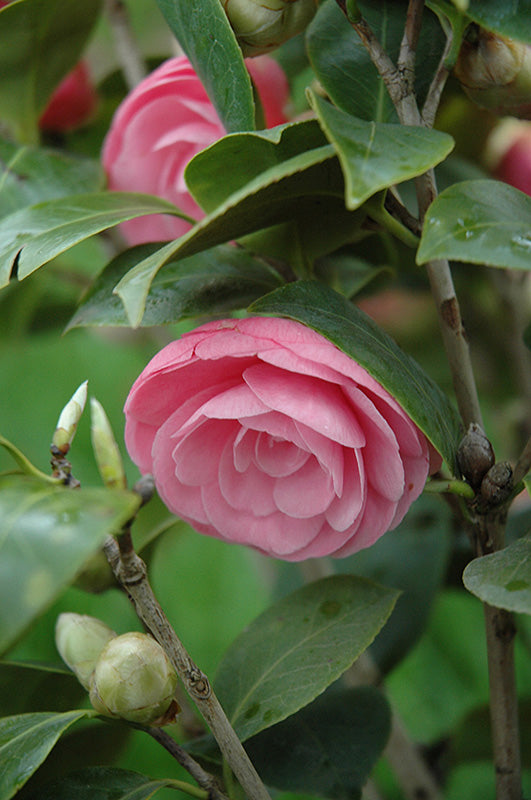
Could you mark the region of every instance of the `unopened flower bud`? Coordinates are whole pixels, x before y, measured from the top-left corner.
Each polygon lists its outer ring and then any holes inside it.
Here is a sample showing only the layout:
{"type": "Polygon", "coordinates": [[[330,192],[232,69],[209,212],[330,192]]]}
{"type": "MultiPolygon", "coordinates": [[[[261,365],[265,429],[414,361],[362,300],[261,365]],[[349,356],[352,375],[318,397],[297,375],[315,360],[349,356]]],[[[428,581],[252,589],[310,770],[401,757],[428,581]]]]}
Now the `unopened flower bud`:
{"type": "Polygon", "coordinates": [[[462,44],[454,72],[466,94],[478,105],[501,115],[509,115],[527,119],[531,118],[531,47],[525,44],[480,28],[474,24],[470,28],[462,44]]]}
{"type": "Polygon", "coordinates": [[[90,699],[94,708],[103,715],[117,717],[142,724],[162,724],[169,721],[167,712],[176,707],[173,699],[177,684],[177,675],[163,648],[150,636],[143,633],[131,632],[117,637],[108,642],[97,662],[92,678],[90,690],[90,699]]]}
{"type": "Polygon", "coordinates": [[[479,425],[472,423],[459,445],[457,452],[457,462],[462,475],[472,488],[477,491],[481,485],[482,479],[495,462],[494,452],[490,442],[479,425]]]}
{"type": "Polygon", "coordinates": [[[78,423],[80,419],[84,409],[87,397],[87,380],[81,384],[63,409],[59,417],[55,431],[52,440],[52,446],[56,447],[64,455],[67,453],[75,435],[78,423]]]}
{"type": "Polygon", "coordinates": [[[56,647],[63,660],[76,675],[81,684],[88,690],[90,685],[90,679],[95,667],[99,655],[109,641],[116,637],[116,633],[100,620],[90,616],[73,613],[61,613],[57,620],[55,630],[56,647]]]}
{"type": "Polygon", "coordinates": [[[499,505],[509,498],[513,489],[512,468],[509,462],[499,462],[490,469],[485,476],[481,484],[481,495],[483,500],[490,506],[499,505]]]}
{"type": "Polygon", "coordinates": [[[105,485],[110,488],[126,489],[126,477],[120,452],[112,431],[109,421],[102,406],[95,398],[91,398],[91,435],[94,453],[100,474],[105,485]]]}
{"type": "Polygon", "coordinates": [[[270,51],[279,47],[282,43],[296,35],[305,29],[315,14],[317,7],[317,0],[220,0],[243,53],[244,57],[253,57],[270,51]]]}

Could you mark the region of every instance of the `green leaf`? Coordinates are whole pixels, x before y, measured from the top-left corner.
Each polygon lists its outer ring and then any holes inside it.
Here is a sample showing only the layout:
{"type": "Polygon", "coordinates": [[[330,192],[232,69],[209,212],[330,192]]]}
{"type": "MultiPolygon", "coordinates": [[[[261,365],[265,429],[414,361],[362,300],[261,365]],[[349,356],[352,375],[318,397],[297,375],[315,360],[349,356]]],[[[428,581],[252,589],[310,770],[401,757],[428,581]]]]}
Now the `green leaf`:
{"type": "Polygon", "coordinates": [[[230,195],[224,202],[175,242],[170,243],[142,261],[133,269],[128,272],[115,288],[115,292],[121,297],[132,325],[139,325],[143,315],[149,287],[158,271],[164,264],[196,253],[214,246],[304,214],[304,199],[311,201],[319,197],[324,204],[331,198],[343,197],[344,187],[341,171],[333,149],[329,144],[300,154],[266,170],[239,190],[230,195]]]}
{"type": "Polygon", "coordinates": [[[468,564],[463,574],[463,582],[466,588],[473,594],[490,605],[515,612],[531,614],[531,536],[527,536],[515,542],[498,552],[475,559],[468,564]]]}
{"type": "Polygon", "coordinates": [[[245,742],[246,749],[264,782],[277,789],[316,795],[320,797],[355,800],[361,797],[361,791],[374,765],[382,753],[389,735],[391,714],[388,703],[377,689],[366,687],[360,688],[338,689],[334,687],[294,715],[245,742]]]}
{"type": "Polygon", "coordinates": [[[60,0],[20,0],[3,8],[0,13],[0,73],[3,77],[0,83],[0,119],[12,126],[16,139],[29,144],[38,142],[38,119],[55,87],[69,70],[76,64],[101,11],[102,0],[87,0],[81,4],[60,0]]]}
{"type": "Polygon", "coordinates": [[[107,535],[115,532],[133,516],[139,505],[139,496],[133,493],[94,488],[76,490],[51,486],[37,479],[18,475],[2,475],[0,479],[0,516],[2,535],[0,542],[0,652],[5,652],[32,621],[41,614],[72,580],[87,560],[99,547],[107,535]]]}
{"type": "Polygon", "coordinates": [[[477,23],[488,29],[517,40],[531,44],[531,0],[513,0],[509,3],[501,3],[496,0],[470,0],[467,10],[467,15],[477,23]]]}
{"type": "Polygon", "coordinates": [[[443,160],[453,148],[453,138],[447,134],[424,128],[363,121],[339,109],[310,91],[309,97],[311,105],[318,117],[321,126],[329,141],[334,145],[340,161],[345,179],[345,197],[347,208],[355,209],[380,190],[422,174],[443,160]]]}
{"type": "Polygon", "coordinates": [[[66,666],[32,661],[0,661],[0,717],[23,713],[29,711],[47,711],[51,708],[57,711],[65,711],[77,707],[87,694],[74,675],[66,666]]]}
{"type": "Polygon", "coordinates": [[[0,220],[0,289],[9,282],[12,272],[16,270],[17,278],[23,279],[58,255],[91,236],[124,221],[152,213],[166,213],[189,219],[172,204],[155,196],[134,193],[102,192],[55,199],[24,208],[0,220]]]}
{"type": "Polygon", "coordinates": [[[228,132],[254,129],[254,105],[250,78],[245,66],[241,51],[219,0],[157,0],[158,5],[181,46],[201,80],[224,126],[228,132]]]}
{"type": "MultiPolygon", "coordinates": [[[[246,307],[249,303],[284,283],[279,274],[265,262],[254,257],[243,249],[227,245],[222,245],[174,263],[167,264],[164,270],[157,275],[150,287],[146,300],[146,308],[141,324],[145,326],[161,325],[176,322],[186,317],[204,314],[221,314],[246,307]]],[[[134,265],[158,249],[159,245],[149,244],[136,247],[126,251],[110,262],[92,286],[69,324],[68,329],[79,326],[96,325],[109,325],[128,326],[129,322],[120,298],[112,293],[115,286],[134,265]]]]}
{"type": "Polygon", "coordinates": [[[203,210],[209,214],[235,193],[268,170],[300,155],[327,145],[327,140],[316,120],[307,120],[302,122],[283,124],[272,129],[251,133],[232,134],[224,137],[194,156],[187,166],[185,172],[185,180],[190,191],[203,210]]]}
{"type": "MultiPolygon", "coordinates": [[[[323,2],[307,31],[308,54],[317,77],[327,94],[340,109],[365,120],[388,122],[396,119],[396,114],[386,89],[360,39],[334,0],[323,2]]],[[[406,11],[403,4],[392,0],[372,0],[372,2],[358,2],[357,5],[387,53],[395,62],[403,34],[406,11]]],[[[437,19],[425,12],[417,52],[417,63],[422,65],[422,69],[418,69],[415,90],[419,102],[423,102],[431,79],[436,69],[444,44],[444,37],[437,19]]]]}
{"type": "Polygon", "coordinates": [[[451,469],[454,468],[456,448],[461,435],[459,415],[440,389],[411,357],[400,349],[397,344],[364,313],[331,289],[315,281],[298,281],[276,290],[270,295],[255,302],[249,309],[252,313],[289,317],[307,325],[323,335],[360,364],[394,397],[441,454],[451,469]]]}
{"type": "Polygon", "coordinates": [[[61,735],[74,723],[82,718],[95,716],[96,712],[89,710],[78,710],[61,713],[38,712],[0,719],[0,760],[2,764],[0,775],[0,800],[9,800],[44,761],[61,735]]]}
{"type": "Polygon", "coordinates": [[[72,773],[47,785],[39,790],[39,800],[87,800],[147,800],[155,795],[158,790],[165,787],[186,793],[193,797],[204,798],[206,792],[193,785],[179,780],[169,779],[155,780],[133,771],[114,767],[89,767],[72,773]]]}
{"type": "Polygon", "coordinates": [[[428,209],[417,258],[417,264],[423,264],[433,259],[442,258],[497,267],[531,270],[531,198],[522,192],[502,182],[493,180],[472,180],[452,185],[441,193],[428,209]]]}
{"type": "Polygon", "coordinates": [[[78,193],[95,191],[102,187],[102,170],[98,162],[92,159],[75,156],[56,150],[26,146],[20,146],[6,140],[0,140],[0,218],[21,208],[43,201],[78,193]]]}
{"type": "Polygon", "coordinates": [[[230,646],[218,669],[214,683],[220,700],[232,724],[242,741],[286,718],[309,703],[342,674],[371,642],[389,617],[398,595],[396,591],[357,577],[343,575],[326,578],[306,586],[273,605],[250,624],[230,646]]]}

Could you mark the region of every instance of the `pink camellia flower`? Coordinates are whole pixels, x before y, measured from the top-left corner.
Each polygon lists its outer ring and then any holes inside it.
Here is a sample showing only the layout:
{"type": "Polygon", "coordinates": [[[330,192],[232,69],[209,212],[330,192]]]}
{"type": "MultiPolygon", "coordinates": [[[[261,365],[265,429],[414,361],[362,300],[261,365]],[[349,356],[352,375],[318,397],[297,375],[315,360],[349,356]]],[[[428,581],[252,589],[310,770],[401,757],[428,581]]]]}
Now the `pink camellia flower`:
{"type": "MultiPolygon", "coordinates": [[[[156,195],[171,201],[184,212],[194,218],[201,218],[204,214],[189,193],[184,180],[185,167],[194,155],[223,136],[226,132],[202,84],[186,57],[180,56],[168,60],[141,82],[125,99],[116,112],[104,143],[102,159],[110,190],[142,192],[156,195]]],[[[263,57],[246,60],[247,67],[256,85],[263,104],[266,126],[271,127],[286,121],[283,110],[288,97],[288,82],[280,66],[271,57],[263,57]]],[[[129,244],[178,238],[191,227],[186,221],[167,215],[155,215],[140,218],[119,226],[129,244]]]]}
{"type": "Polygon", "coordinates": [[[131,456],[143,473],[152,472],[159,494],[169,509],[200,532],[234,543],[245,544],[274,557],[292,561],[329,555],[346,556],[372,544],[386,531],[396,526],[421,492],[431,466],[436,469],[441,463],[426,439],[390,394],[360,366],[323,336],[297,322],[279,318],[257,317],[210,322],[181,337],[157,354],[134,383],[126,403],[126,443],[131,456]]]}
{"type": "Polygon", "coordinates": [[[96,108],[98,100],[97,94],[91,80],[87,66],[84,62],[79,62],[69,74],[65,77],[54,91],[46,108],[39,120],[39,126],[43,131],[66,132],[74,130],[89,121],[96,108]]]}
{"type": "Polygon", "coordinates": [[[489,168],[497,178],[522,191],[531,196],[531,122],[508,118],[498,124],[487,141],[485,159],[489,168]]]}

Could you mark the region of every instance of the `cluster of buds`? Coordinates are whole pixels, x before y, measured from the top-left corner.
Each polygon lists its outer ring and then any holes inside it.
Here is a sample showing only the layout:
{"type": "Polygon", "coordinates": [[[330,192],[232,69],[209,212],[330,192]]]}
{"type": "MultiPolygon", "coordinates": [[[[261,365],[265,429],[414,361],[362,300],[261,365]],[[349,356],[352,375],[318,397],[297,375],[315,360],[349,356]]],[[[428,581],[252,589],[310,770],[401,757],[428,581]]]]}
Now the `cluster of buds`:
{"type": "Polygon", "coordinates": [[[284,42],[301,32],[305,29],[315,14],[317,7],[317,0],[266,0],[220,0],[243,53],[244,57],[252,57],[269,52],[277,48],[284,42]]]}
{"type": "Polygon", "coordinates": [[[531,118],[531,47],[525,44],[489,31],[474,24],[469,27],[460,50],[454,72],[466,94],[479,106],[500,115],[509,115],[526,119],[531,118]]]}
{"type": "Polygon", "coordinates": [[[90,701],[97,712],[105,716],[116,717],[140,724],[160,726],[174,721],[179,708],[174,699],[177,683],[177,675],[163,648],[148,634],[134,632],[118,635],[97,618],[72,613],[63,613],[58,618],[56,625],[56,646],[63,660],[90,694],[90,701]]]}

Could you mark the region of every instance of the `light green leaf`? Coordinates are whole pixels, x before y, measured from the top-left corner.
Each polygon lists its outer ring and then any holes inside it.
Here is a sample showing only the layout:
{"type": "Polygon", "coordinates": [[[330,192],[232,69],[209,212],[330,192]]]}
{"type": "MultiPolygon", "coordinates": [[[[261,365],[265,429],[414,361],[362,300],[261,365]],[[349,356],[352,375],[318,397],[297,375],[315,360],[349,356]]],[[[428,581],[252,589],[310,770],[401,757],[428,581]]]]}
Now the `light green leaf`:
{"type": "Polygon", "coordinates": [[[497,267],[530,270],[531,266],[531,198],[522,192],[502,182],[493,180],[471,180],[453,185],[441,193],[428,209],[416,263],[423,264],[433,259],[442,258],[497,267]]]}
{"type": "Polygon", "coordinates": [[[304,153],[327,145],[327,141],[316,120],[308,120],[300,122],[284,124],[271,129],[252,133],[233,134],[224,137],[194,156],[187,166],[185,172],[185,180],[190,191],[204,211],[210,213],[236,192],[258,177],[267,170],[304,153]]]}
{"type": "Polygon", "coordinates": [[[363,121],[339,109],[310,91],[309,96],[311,105],[317,115],[321,126],[329,141],[334,145],[340,161],[345,179],[345,200],[348,209],[355,209],[380,190],[422,174],[443,160],[453,148],[453,138],[447,134],[424,128],[363,121]]]}
{"type": "Polygon", "coordinates": [[[181,46],[201,80],[226,130],[230,132],[254,129],[254,106],[250,79],[244,63],[242,54],[219,0],[157,0],[158,5],[181,46]]]}
{"type": "Polygon", "coordinates": [[[51,486],[38,479],[17,475],[2,475],[0,481],[0,653],[8,650],[34,618],[40,615],[73,579],[87,560],[99,547],[107,535],[114,533],[133,516],[139,505],[140,497],[131,492],[94,488],[77,490],[51,486]]]}
{"type": "Polygon", "coordinates": [[[467,10],[467,15],[477,23],[488,29],[523,42],[531,43],[531,0],[513,0],[509,3],[503,3],[498,0],[470,0],[467,10]]]}
{"type": "Polygon", "coordinates": [[[66,73],[74,67],[101,11],[102,0],[85,0],[82,4],[67,2],[63,0],[20,0],[3,8],[0,12],[0,76],[0,119],[12,126],[16,138],[23,143],[36,143],[38,139],[37,121],[53,90],[66,73]]]}
{"type": "Polygon", "coordinates": [[[396,591],[358,577],[344,575],[326,578],[306,586],[276,603],[251,623],[230,646],[218,669],[214,683],[220,700],[232,724],[242,741],[288,717],[309,703],[342,674],[371,642],[389,617],[398,595],[396,591]]]}
{"type": "Polygon", "coordinates": [[[202,800],[205,796],[205,791],[192,784],[183,781],[171,779],[154,780],[133,771],[114,767],[89,767],[70,774],[47,785],[39,791],[39,800],[87,800],[147,800],[155,795],[159,789],[166,788],[177,790],[202,800]]]}
{"type": "Polygon", "coordinates": [[[173,204],[154,196],[134,193],[105,192],[65,197],[48,201],[24,208],[0,220],[0,288],[8,283],[14,271],[20,280],[26,277],[58,255],[91,236],[124,221],[152,213],[167,213],[187,219],[173,204]]]}
{"type": "Polygon", "coordinates": [[[0,218],[19,209],[42,201],[78,193],[96,191],[101,188],[103,177],[101,166],[95,160],[78,156],[73,156],[62,151],[28,146],[19,146],[9,141],[0,139],[0,218]]]}
{"type": "Polygon", "coordinates": [[[38,712],[0,719],[0,760],[2,767],[0,774],[0,800],[10,800],[46,758],[62,734],[74,723],[82,718],[95,716],[96,712],[89,710],[77,710],[61,713],[38,712]]]}
{"type": "Polygon", "coordinates": [[[294,715],[247,741],[245,747],[264,782],[269,786],[286,791],[301,792],[337,800],[360,798],[362,788],[386,744],[390,729],[390,707],[380,692],[370,687],[341,689],[333,687],[294,715]]]}
{"type": "Polygon", "coordinates": [[[254,303],[249,310],[254,313],[287,317],[300,321],[323,335],[360,364],[394,397],[441,454],[452,470],[454,468],[456,448],[461,435],[459,415],[440,389],[411,357],[400,349],[393,339],[359,309],[331,289],[315,281],[298,281],[281,288],[254,303]]]}
{"type": "MultiPolygon", "coordinates": [[[[328,0],[322,3],[307,32],[307,46],[309,58],[319,81],[331,99],[340,109],[365,120],[388,122],[396,119],[396,114],[384,84],[359,37],[347,20],[335,0],[328,0]]],[[[357,5],[383,47],[395,63],[403,34],[406,8],[395,0],[372,0],[368,2],[358,0],[357,5]]],[[[415,93],[420,103],[424,100],[431,79],[436,69],[444,44],[444,35],[435,16],[427,12],[423,18],[420,40],[417,49],[417,63],[423,67],[417,70],[415,93]]]]}
{"type": "MultiPolygon", "coordinates": [[[[220,314],[237,309],[245,308],[249,303],[284,283],[279,274],[264,261],[258,259],[245,250],[228,245],[222,245],[168,265],[154,279],[146,299],[146,308],[141,324],[145,326],[161,325],[176,322],[186,317],[204,314],[220,314]]],[[[127,326],[129,322],[120,298],[112,293],[115,286],[128,271],[144,257],[154,252],[160,246],[150,244],[137,246],[121,254],[106,267],[84,298],[79,308],[69,324],[68,329],[79,326],[96,325],[110,325],[127,326]]]]}
{"type": "Polygon", "coordinates": [[[214,246],[262,229],[274,224],[298,217],[303,211],[302,199],[321,196],[323,202],[330,198],[343,197],[344,187],[341,171],[333,147],[326,145],[300,154],[266,170],[230,196],[220,205],[175,242],[170,243],[142,261],[125,275],[114,290],[122,299],[132,326],[140,325],[149,288],[158,271],[164,264],[189,256],[214,246]]]}
{"type": "Polygon", "coordinates": [[[489,605],[516,612],[531,614],[531,537],[527,536],[514,542],[501,551],[475,559],[468,564],[463,574],[463,583],[468,590],[489,605]]]}

